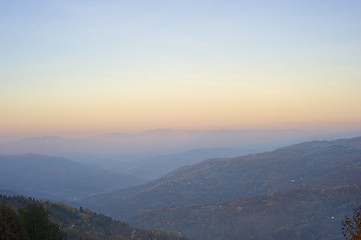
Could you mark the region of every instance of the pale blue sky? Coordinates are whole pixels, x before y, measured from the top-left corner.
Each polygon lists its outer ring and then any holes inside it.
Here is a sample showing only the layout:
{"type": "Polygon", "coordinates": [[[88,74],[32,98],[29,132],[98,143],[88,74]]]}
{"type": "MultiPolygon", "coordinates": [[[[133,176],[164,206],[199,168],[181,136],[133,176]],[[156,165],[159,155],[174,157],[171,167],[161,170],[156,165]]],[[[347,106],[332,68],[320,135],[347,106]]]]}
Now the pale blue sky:
{"type": "Polygon", "coordinates": [[[336,1],[322,0],[284,1],[179,1],[64,1],[52,0],[36,1],[0,0],[0,108],[0,117],[4,120],[0,132],[25,131],[41,131],[42,121],[47,122],[47,132],[75,129],[81,123],[95,115],[103,116],[82,130],[89,131],[140,129],[158,127],[183,128],[200,128],[202,120],[182,124],[176,121],[180,117],[198,119],[202,110],[207,117],[224,115],[224,119],[219,119],[205,128],[238,128],[283,126],[294,127],[316,123],[321,124],[327,117],[333,124],[361,123],[361,114],[355,112],[355,108],[361,108],[361,1],[352,0],[336,1]],[[269,123],[250,124],[261,117],[264,108],[272,108],[275,115],[270,117],[269,123]],[[136,119],[143,118],[152,113],[159,115],[146,123],[136,119]],[[65,118],[61,122],[54,121],[61,115],[65,118]],[[195,107],[190,111],[187,106],[193,102],[195,107]],[[160,114],[174,114],[174,119],[160,114]],[[113,114],[117,109],[125,115],[113,114]],[[285,112],[289,113],[287,120],[283,121],[285,112]],[[311,105],[308,113],[307,104],[311,105]],[[321,116],[315,114],[318,110],[321,116]]]}

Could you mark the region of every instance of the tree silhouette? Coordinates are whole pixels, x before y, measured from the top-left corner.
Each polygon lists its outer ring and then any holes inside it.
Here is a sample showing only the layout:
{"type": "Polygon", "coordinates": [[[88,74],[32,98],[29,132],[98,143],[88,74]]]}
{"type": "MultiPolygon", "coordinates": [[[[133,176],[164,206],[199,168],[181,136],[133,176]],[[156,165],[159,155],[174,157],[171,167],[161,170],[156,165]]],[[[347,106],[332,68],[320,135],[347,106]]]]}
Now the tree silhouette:
{"type": "Polygon", "coordinates": [[[344,237],[348,240],[361,240],[361,206],[360,206],[357,208],[353,209],[354,215],[350,218],[346,216],[344,221],[342,223],[342,229],[344,237]]]}
{"type": "Polygon", "coordinates": [[[0,239],[3,240],[24,240],[28,239],[25,231],[21,221],[15,210],[3,203],[0,203],[0,239]]]}
{"type": "Polygon", "coordinates": [[[18,209],[18,212],[26,230],[28,233],[30,240],[66,240],[66,234],[64,233],[59,225],[52,222],[47,212],[42,205],[34,204],[29,204],[27,207],[18,209]]]}

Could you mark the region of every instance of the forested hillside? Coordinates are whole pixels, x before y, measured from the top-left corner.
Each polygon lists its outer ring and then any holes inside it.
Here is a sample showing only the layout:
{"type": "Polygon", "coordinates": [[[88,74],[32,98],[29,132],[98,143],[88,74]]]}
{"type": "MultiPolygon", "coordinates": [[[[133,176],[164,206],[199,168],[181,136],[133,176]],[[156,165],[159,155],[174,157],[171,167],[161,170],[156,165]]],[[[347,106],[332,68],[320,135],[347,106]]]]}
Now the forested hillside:
{"type": "Polygon", "coordinates": [[[190,205],[185,207],[167,207],[135,218],[129,223],[146,228],[159,228],[171,231],[179,231],[198,240],[207,240],[211,239],[224,240],[250,239],[255,240],[339,240],[343,239],[341,223],[345,216],[352,214],[352,209],[361,204],[361,185],[344,186],[314,190],[306,189],[296,189],[253,197],[234,199],[230,201],[207,204],[190,205]]]}
{"type": "Polygon", "coordinates": [[[159,179],[143,185],[99,195],[86,199],[83,204],[110,215],[118,219],[125,220],[168,206],[184,206],[190,204],[197,204],[224,201],[236,198],[254,196],[297,188],[317,188],[361,183],[361,138],[346,140],[314,142],[305,143],[278,149],[274,151],[233,158],[210,159],[194,165],[181,168],[159,179]]]}
{"type": "MultiPolygon", "coordinates": [[[[62,203],[54,203],[47,201],[39,201],[34,199],[21,197],[11,197],[0,195],[0,201],[3,206],[8,206],[12,209],[17,209],[21,217],[21,212],[30,208],[35,208],[35,212],[40,212],[41,216],[43,208],[48,213],[52,222],[58,224],[62,230],[66,233],[66,239],[71,240],[118,240],[137,239],[141,240],[145,239],[156,240],[185,240],[189,239],[178,233],[172,233],[156,230],[149,231],[133,227],[123,222],[115,221],[111,218],[101,214],[97,214],[87,209],[80,208],[79,210],[68,206],[62,203]]],[[[1,228],[0,234],[3,234],[7,228],[6,223],[9,223],[9,218],[5,218],[5,213],[3,210],[0,214],[1,218],[1,228]]],[[[47,225],[41,223],[41,227],[40,232],[46,232],[47,225]]],[[[37,218],[32,213],[32,218],[30,222],[34,223],[42,218],[37,218]]],[[[23,222],[17,220],[18,215],[11,214],[15,218],[15,222],[20,226],[23,222]]],[[[46,240],[55,239],[64,239],[61,237],[51,238],[45,237],[46,240]]],[[[25,239],[24,237],[20,237],[19,239],[25,239]]],[[[5,207],[2,209],[9,209],[5,207]]],[[[21,236],[27,236],[25,234],[21,236]]],[[[48,228],[53,228],[52,226],[48,228]]]]}
{"type": "Polygon", "coordinates": [[[188,236],[201,240],[220,239],[235,240],[240,239],[293,239],[298,240],[321,239],[341,239],[341,221],[344,215],[349,214],[351,210],[361,204],[361,138],[330,141],[316,141],[298,144],[268,152],[232,158],[210,159],[194,165],[181,168],[159,179],[144,185],[91,197],[85,203],[118,219],[125,219],[140,227],[165,229],[171,231],[180,231],[188,236]]]}

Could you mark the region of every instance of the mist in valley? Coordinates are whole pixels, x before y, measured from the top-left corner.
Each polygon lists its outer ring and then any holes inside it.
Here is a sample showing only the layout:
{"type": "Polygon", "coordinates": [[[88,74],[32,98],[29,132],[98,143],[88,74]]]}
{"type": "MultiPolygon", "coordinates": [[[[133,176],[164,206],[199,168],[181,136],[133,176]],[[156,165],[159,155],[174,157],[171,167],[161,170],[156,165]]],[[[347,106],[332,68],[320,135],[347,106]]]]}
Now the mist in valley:
{"type": "Polygon", "coordinates": [[[151,179],[157,178],[179,167],[196,163],[209,158],[226,157],[234,157],[252,153],[262,152],[308,140],[322,140],[357,136],[361,131],[350,131],[341,130],[337,131],[277,130],[214,130],[210,131],[200,130],[181,130],[160,129],[130,134],[122,133],[107,133],[85,138],[67,138],[59,136],[48,136],[25,138],[14,141],[8,141],[0,146],[0,155],[19,155],[33,153],[46,156],[64,157],[69,160],[89,165],[95,165],[109,171],[151,179]]]}
{"type": "Polygon", "coordinates": [[[334,240],[348,239],[344,220],[356,213],[351,210],[361,205],[361,17],[361,2],[356,0],[338,1],[286,1],[282,0],[238,1],[225,0],[159,1],[30,0],[26,1],[0,1],[0,239],[14,240],[20,231],[28,239],[52,239],[49,229],[54,227],[62,240],[111,240],[115,239],[180,240],[307,240],[311,239],[334,240]],[[24,219],[39,214],[50,224],[39,224],[39,235],[32,238],[32,224],[38,224],[37,220],[24,219]]]}

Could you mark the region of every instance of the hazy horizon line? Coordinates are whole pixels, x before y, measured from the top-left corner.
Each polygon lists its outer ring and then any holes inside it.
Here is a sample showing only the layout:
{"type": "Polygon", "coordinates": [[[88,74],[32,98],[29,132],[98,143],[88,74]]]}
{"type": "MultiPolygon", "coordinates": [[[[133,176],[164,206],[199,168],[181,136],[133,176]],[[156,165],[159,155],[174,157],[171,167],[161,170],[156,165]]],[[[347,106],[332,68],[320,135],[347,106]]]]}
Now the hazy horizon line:
{"type": "Polygon", "coordinates": [[[76,132],[67,132],[50,134],[46,133],[4,133],[6,134],[1,133],[0,142],[11,141],[17,141],[25,139],[50,138],[78,139],[83,139],[103,136],[110,135],[129,135],[131,136],[151,133],[172,132],[228,132],[261,132],[284,131],[312,132],[327,133],[344,133],[356,131],[360,131],[361,135],[361,127],[342,127],[340,128],[258,128],[214,128],[208,129],[186,128],[154,128],[139,130],[138,131],[134,130],[123,130],[105,131],[101,132],[101,131],[86,132],[82,133],[76,132]]]}

